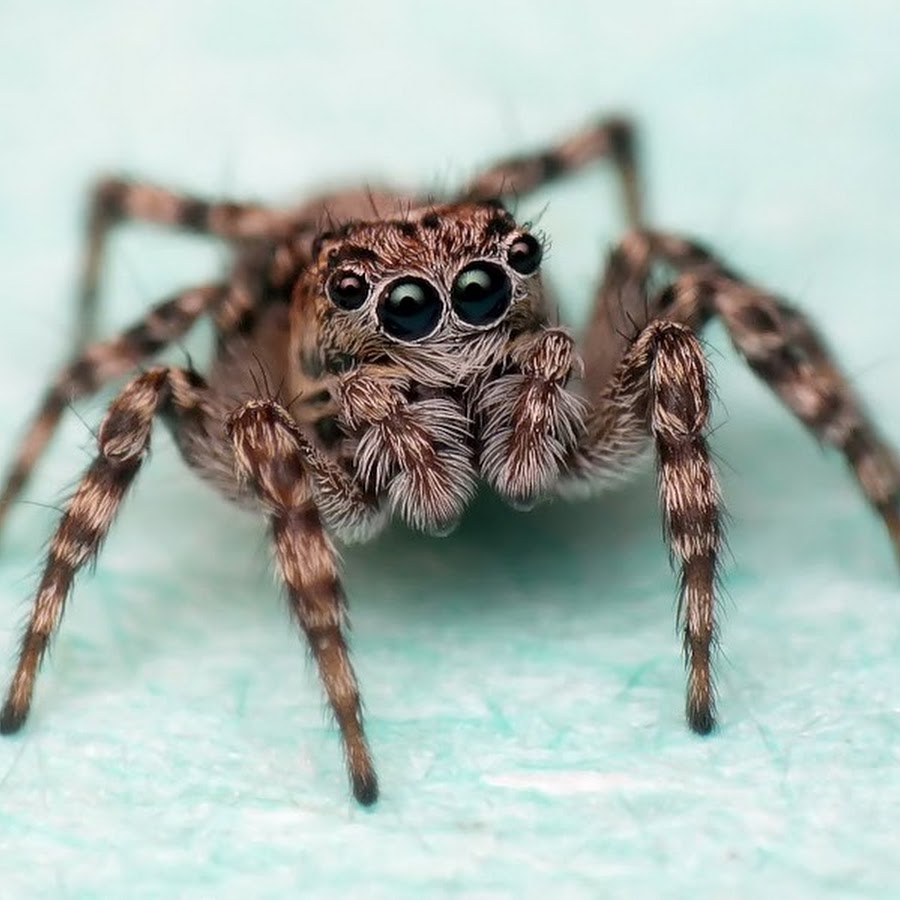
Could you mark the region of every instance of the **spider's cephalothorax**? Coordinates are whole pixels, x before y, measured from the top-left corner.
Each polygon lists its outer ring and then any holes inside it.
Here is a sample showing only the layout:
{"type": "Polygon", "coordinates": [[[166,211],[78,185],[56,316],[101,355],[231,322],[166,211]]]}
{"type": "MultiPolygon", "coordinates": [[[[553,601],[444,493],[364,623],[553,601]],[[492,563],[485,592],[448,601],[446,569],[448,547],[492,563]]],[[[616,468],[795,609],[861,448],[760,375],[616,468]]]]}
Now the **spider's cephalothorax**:
{"type": "MultiPolygon", "coordinates": [[[[517,224],[503,206],[493,200],[408,209],[401,218],[349,223],[335,233],[320,234],[312,247],[313,261],[296,282],[291,303],[290,387],[298,406],[312,407],[306,414],[321,443],[359,473],[360,481],[394,513],[415,528],[445,534],[459,518],[480,476],[516,503],[530,503],[549,488],[583,428],[581,403],[565,389],[574,365],[573,340],[561,329],[547,327],[540,282],[541,242],[517,224]]],[[[320,505],[330,528],[345,538],[358,536],[359,510],[333,507],[324,496],[320,505]]]]}
{"type": "Polygon", "coordinates": [[[542,321],[540,284],[537,277],[542,247],[534,236],[518,227],[508,212],[496,202],[429,206],[406,212],[402,218],[349,224],[336,233],[321,234],[314,243],[315,261],[299,280],[293,299],[292,334],[299,347],[301,370],[311,378],[334,366],[334,359],[350,357],[358,364],[393,364],[409,371],[420,385],[432,387],[460,386],[482,376],[503,360],[503,344],[513,336],[536,329],[542,321]]]}
{"type": "Polygon", "coordinates": [[[632,128],[612,118],[575,134],[549,150],[506,159],[442,202],[385,192],[347,191],[280,212],[252,204],[212,202],[125,180],[106,180],[94,191],[74,359],[53,381],[11,467],[0,501],[0,521],[17,498],[67,405],[133,370],[208,315],[218,333],[215,360],[205,376],[192,369],[156,365],[134,376],[112,403],[98,433],[99,452],[67,506],[50,549],[0,720],[2,733],[17,732],[27,717],[38,669],[78,571],[94,558],[148,449],[153,419],[163,418],[187,463],[230,499],[265,513],[292,610],[308,641],[341,732],[355,797],[366,805],[377,799],[377,782],[363,728],[358,691],[345,640],[344,600],[332,538],[368,539],[392,516],[433,534],[452,529],[480,481],[519,507],[558,492],[597,488],[627,475],[649,447],[655,452],[666,538],[681,579],[679,613],[688,665],[687,720],[696,733],[708,733],[716,721],[711,666],[723,507],[706,440],[710,400],[706,361],[695,331],[719,316],[739,353],[815,436],[843,453],[866,496],[900,547],[900,469],[808,319],[791,306],[742,278],[697,243],[643,227],[632,128]],[[569,333],[548,322],[540,273],[542,244],[501,203],[606,156],[617,165],[631,231],[611,253],[579,354],[569,333]],[[235,249],[230,277],[178,293],[113,340],[92,342],[102,250],[109,227],[124,219],[140,219],[223,238],[235,249]],[[673,274],[669,287],[655,289],[660,262],[673,274]]]}

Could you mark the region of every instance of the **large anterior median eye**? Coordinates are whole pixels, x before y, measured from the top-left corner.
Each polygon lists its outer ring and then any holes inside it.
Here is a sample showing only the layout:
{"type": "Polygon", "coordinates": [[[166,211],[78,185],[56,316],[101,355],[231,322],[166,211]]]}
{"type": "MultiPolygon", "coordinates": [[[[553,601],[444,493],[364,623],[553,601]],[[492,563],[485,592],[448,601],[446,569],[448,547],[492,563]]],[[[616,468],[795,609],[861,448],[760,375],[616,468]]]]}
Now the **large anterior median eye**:
{"type": "Polygon", "coordinates": [[[434,286],[422,279],[408,278],[394,283],[388,287],[382,296],[378,309],[379,319],[386,333],[399,340],[413,341],[426,336],[435,330],[441,317],[442,307],[440,296],[434,286]]]}
{"type": "Polygon", "coordinates": [[[459,273],[453,285],[451,295],[453,307],[459,318],[470,324],[478,326],[487,325],[500,319],[508,308],[512,294],[510,281],[503,269],[492,263],[479,262],[468,266],[459,273]]]}

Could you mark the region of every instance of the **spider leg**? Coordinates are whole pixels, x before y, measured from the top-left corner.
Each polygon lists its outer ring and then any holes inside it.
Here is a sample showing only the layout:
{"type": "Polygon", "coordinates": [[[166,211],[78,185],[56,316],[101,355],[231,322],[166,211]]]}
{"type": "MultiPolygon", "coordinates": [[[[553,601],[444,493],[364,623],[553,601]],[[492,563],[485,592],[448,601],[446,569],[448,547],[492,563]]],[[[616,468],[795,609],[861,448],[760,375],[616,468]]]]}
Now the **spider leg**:
{"type": "Polygon", "coordinates": [[[684,322],[696,328],[718,315],[734,346],[747,363],[819,441],[842,452],[863,493],[884,522],[896,552],[900,557],[900,464],[892,448],[884,440],[827,345],[807,316],[785,301],[749,282],[700,244],[672,234],[647,231],[629,234],[618,250],[626,261],[623,267],[636,293],[647,286],[634,287],[653,259],[665,261],[681,273],[674,283],[647,301],[647,315],[684,322]]]}
{"type": "Polygon", "coordinates": [[[624,206],[628,223],[637,227],[643,220],[643,193],[638,168],[636,135],[633,124],[625,119],[612,117],[603,119],[565,138],[556,145],[532,152],[507,158],[475,177],[460,194],[461,198],[477,200],[521,196],[560,178],[571,174],[600,159],[610,158],[616,167],[621,183],[624,206]]]}
{"type": "Polygon", "coordinates": [[[584,341],[585,389],[593,404],[583,439],[569,459],[562,488],[620,479],[635,468],[652,434],[656,445],[660,490],[669,544],[681,568],[681,607],[689,667],[687,717],[693,729],[704,734],[714,725],[714,698],[709,668],[711,643],[714,639],[715,584],[722,536],[720,496],[704,435],[709,403],[705,359],[693,332],[718,314],[739,353],[815,436],[843,452],[868,500],[881,515],[900,556],[900,467],[808,318],[788,304],[750,284],[701,245],[670,234],[640,231],[628,235],[612,253],[584,341]],[[650,285],[654,262],[663,261],[680,273],[667,288],[654,292],[650,285]]]}
{"type": "Polygon", "coordinates": [[[673,305],[705,307],[708,315],[719,315],[736,349],[756,374],[819,441],[841,452],[854,475],[864,496],[884,522],[896,554],[900,557],[900,463],[894,451],[884,439],[819,334],[807,317],[789,304],[746,282],[724,276],[709,278],[688,273],[681,277],[670,292],[673,305]]]}
{"type": "Polygon", "coordinates": [[[152,421],[157,413],[169,406],[194,419],[201,410],[204,385],[195,374],[181,369],[158,367],[147,371],[130,382],[112,403],[100,428],[98,437],[99,453],[86,472],[68,505],[51,543],[27,627],[21,643],[17,666],[0,717],[0,734],[11,734],[24,724],[29,711],[37,672],[50,640],[57,629],[76,574],[96,556],[129,487],[137,474],[149,446],[152,421]]]}
{"type": "Polygon", "coordinates": [[[52,436],[67,406],[71,401],[92,395],[109,382],[129,372],[137,365],[186,333],[197,319],[227,296],[228,287],[224,284],[210,284],[182,292],[154,307],[148,315],[114,339],[90,345],[82,355],[62,370],[45,393],[43,400],[24,436],[16,456],[7,472],[0,498],[0,524],[25,485],[33,469],[52,436]]]}
{"type": "Polygon", "coordinates": [[[364,732],[359,693],[343,631],[345,623],[345,600],[340,582],[336,554],[326,532],[312,492],[305,456],[305,441],[290,416],[276,402],[254,400],[243,405],[230,416],[226,429],[234,450],[237,470],[268,509],[278,566],[287,587],[291,609],[306,636],[329,701],[341,731],[354,795],[364,805],[374,804],[378,794],[377,780],[364,732]]]}
{"type": "MultiPolygon", "coordinates": [[[[585,366],[584,383],[587,396],[598,397],[608,383],[625,352],[641,330],[654,319],[662,317],[685,324],[697,331],[709,316],[686,296],[681,304],[675,304],[672,293],[653,291],[654,263],[660,260],[656,246],[646,231],[632,231],[609,253],[602,280],[598,289],[590,318],[583,335],[581,351],[585,366]]],[[[662,259],[672,263],[677,260],[677,272],[690,264],[697,271],[711,264],[707,256],[700,257],[684,248],[670,246],[669,250],[684,250],[675,258],[668,254],[662,259]]]]}
{"type": "Polygon", "coordinates": [[[227,292],[211,310],[219,350],[233,336],[249,335],[258,323],[259,318],[265,308],[276,302],[286,302],[285,290],[298,270],[298,263],[286,244],[270,246],[262,244],[243,248],[237,256],[231,273],[227,292]]]}
{"type": "Polygon", "coordinates": [[[722,542],[722,503],[705,436],[709,412],[707,364],[699,341],[687,325],[658,319],[645,326],[631,343],[586,420],[586,431],[570,461],[569,477],[609,479],[625,475],[642,454],[651,437],[655,445],[660,503],[663,511],[665,535],[673,560],[680,568],[679,614],[688,666],[686,714],[692,730],[706,735],[715,726],[715,700],[711,672],[711,649],[715,636],[716,581],[722,542]]]}
{"type": "Polygon", "coordinates": [[[303,217],[297,210],[274,210],[258,204],[210,200],[169,190],[151,184],[119,178],[109,178],[100,181],[91,192],[86,229],[86,244],[78,294],[78,313],[75,338],[75,354],[79,353],[95,336],[98,307],[98,292],[105,247],[111,229],[124,221],[143,221],[174,229],[216,237],[235,242],[255,242],[272,243],[300,227],[303,217]]]}

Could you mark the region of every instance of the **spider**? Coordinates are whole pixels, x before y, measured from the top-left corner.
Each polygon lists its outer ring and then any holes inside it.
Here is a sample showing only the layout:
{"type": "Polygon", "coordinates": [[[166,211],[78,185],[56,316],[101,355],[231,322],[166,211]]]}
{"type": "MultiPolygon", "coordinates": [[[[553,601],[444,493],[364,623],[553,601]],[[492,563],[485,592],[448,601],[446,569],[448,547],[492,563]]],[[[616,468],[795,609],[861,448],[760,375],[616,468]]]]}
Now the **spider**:
{"type": "Polygon", "coordinates": [[[740,356],[819,440],[842,451],[866,496],[900,550],[900,469],[809,320],[792,306],[750,282],[694,241],[644,227],[635,128],[625,119],[610,116],[538,152],[508,158],[483,172],[455,195],[438,198],[364,189],[327,194],[294,208],[276,210],[253,204],[209,201],[130,180],[104,179],[92,192],[74,357],[50,385],[13,462],[0,501],[0,520],[18,497],[67,406],[129,372],[133,378],[113,400],[98,432],[99,451],[72,496],[52,540],[0,721],[2,734],[17,732],[28,716],[37,672],[78,571],[95,556],[148,450],[154,418],[166,422],[186,463],[229,499],[265,515],[292,612],[304,633],[339,728],[353,793],[364,806],[377,800],[378,786],[345,637],[345,603],[333,541],[371,540],[392,516],[423,532],[447,534],[483,482],[516,507],[526,508],[550,495],[608,487],[628,474],[653,446],[666,541],[679,575],[679,617],[687,668],[686,717],[692,731],[707,735],[716,725],[711,667],[723,507],[706,437],[710,406],[708,366],[696,332],[719,316],[740,356]],[[611,251],[579,352],[569,331],[552,323],[541,275],[542,243],[503,203],[605,158],[617,169],[630,231],[611,251]],[[234,250],[228,278],[185,290],[151,308],[147,316],[112,340],[93,341],[104,243],[112,226],[131,219],[221,238],[234,250]],[[203,316],[214,321],[217,348],[210,370],[142,364],[184,334],[203,316]],[[660,290],[660,267],[669,275],[660,290]]]}

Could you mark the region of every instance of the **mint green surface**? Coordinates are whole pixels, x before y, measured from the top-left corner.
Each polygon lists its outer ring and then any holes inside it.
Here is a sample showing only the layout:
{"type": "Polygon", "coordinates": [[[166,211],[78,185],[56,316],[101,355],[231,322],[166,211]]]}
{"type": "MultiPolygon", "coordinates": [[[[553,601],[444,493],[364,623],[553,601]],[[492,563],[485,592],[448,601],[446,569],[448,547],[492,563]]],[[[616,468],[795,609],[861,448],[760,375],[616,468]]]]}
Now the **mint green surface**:
{"type": "MultiPolygon", "coordinates": [[[[822,453],[734,357],[722,331],[708,335],[718,386],[715,442],[732,519],[719,667],[721,731],[706,741],[691,736],[681,722],[683,671],[673,625],[674,597],[649,473],[616,496],[519,515],[484,497],[455,536],[437,541],[399,531],[344,555],[356,655],[384,797],[371,813],[350,802],[336,737],[323,710],[320,691],[273,584],[262,526],[218,501],[184,469],[164,431],[92,575],[83,576],[39,686],[32,720],[19,737],[0,742],[0,897],[627,898],[900,897],[900,581],[888,542],[835,456],[822,453]]],[[[1,0],[0,9],[0,378],[0,453],[7,459],[37,395],[66,350],[79,252],[78,216],[86,182],[98,171],[123,169],[201,191],[277,200],[359,176],[430,186],[455,184],[498,155],[542,143],[602,110],[630,110],[642,121],[654,222],[711,240],[735,265],[796,299],[819,320],[890,437],[900,443],[900,7],[891,2],[617,3],[214,3],[1,0]]],[[[108,393],[71,415],[4,535],[0,557],[0,654],[11,658],[58,502],[86,463],[108,393]]],[[[584,321],[602,250],[621,232],[611,177],[594,173],[521,204],[554,238],[549,262],[568,322],[584,321]]],[[[112,333],[164,292],[219,272],[225,255],[206,243],[133,228],[115,239],[107,284],[105,329],[112,333]]],[[[187,344],[202,357],[206,332],[187,344]]]]}

